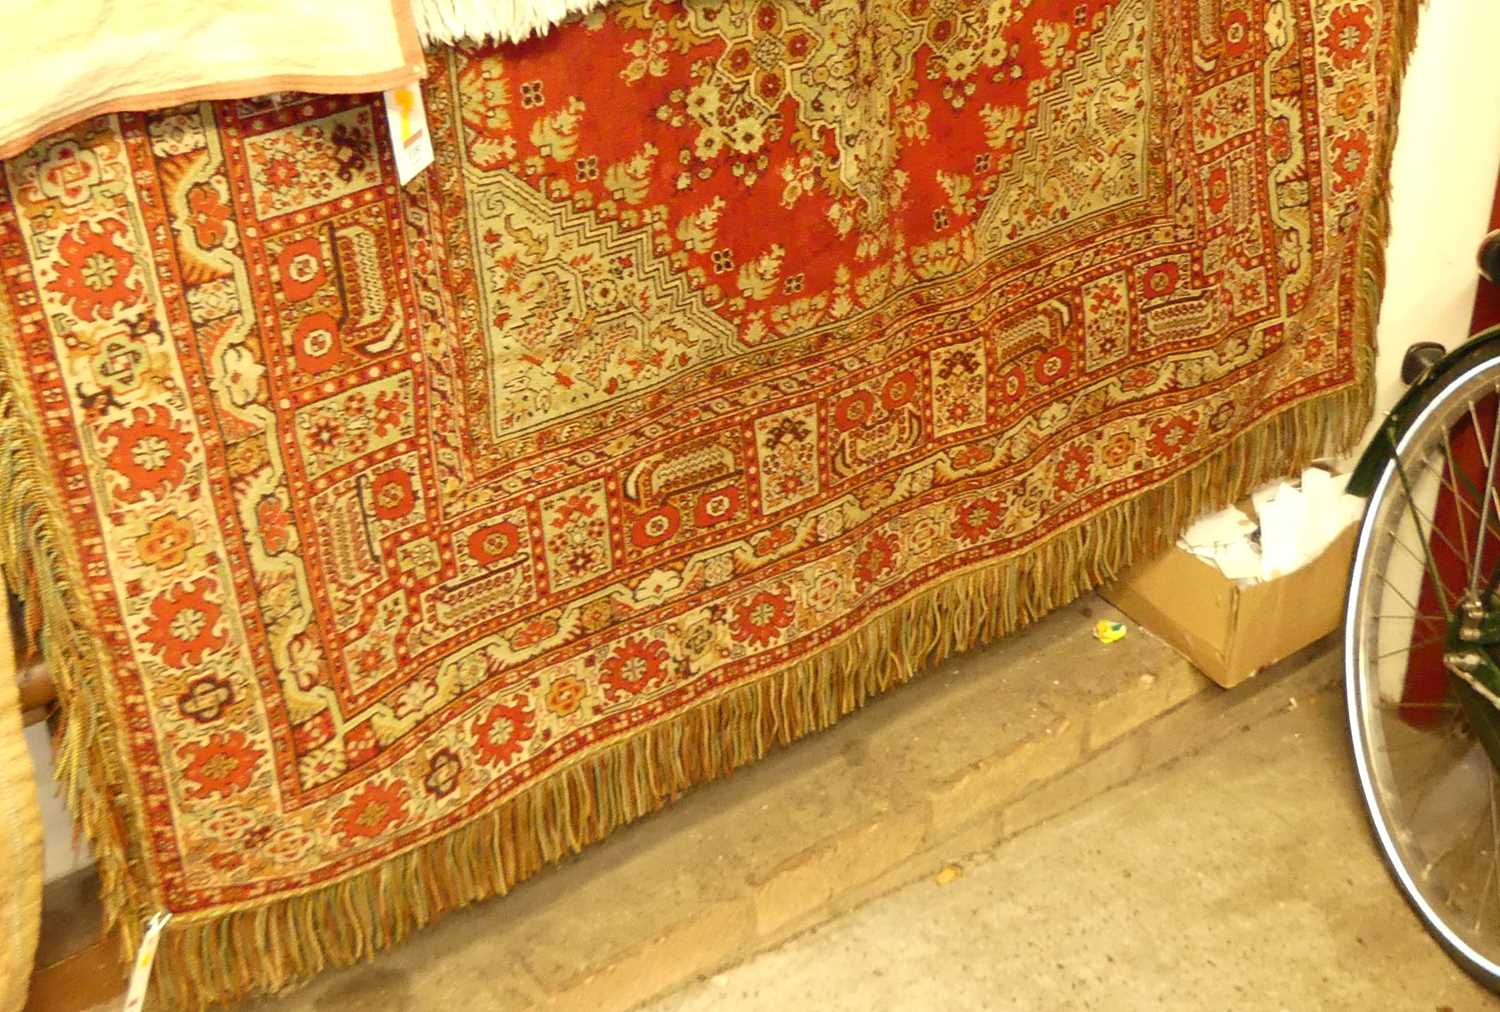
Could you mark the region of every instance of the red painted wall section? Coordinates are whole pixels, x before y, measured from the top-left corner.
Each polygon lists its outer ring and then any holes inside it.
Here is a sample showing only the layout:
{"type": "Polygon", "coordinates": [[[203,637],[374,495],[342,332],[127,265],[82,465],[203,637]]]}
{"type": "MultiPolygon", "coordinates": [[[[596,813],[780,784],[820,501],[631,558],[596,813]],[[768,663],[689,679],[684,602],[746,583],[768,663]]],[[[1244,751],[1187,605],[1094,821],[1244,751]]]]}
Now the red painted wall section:
{"type": "MultiPolygon", "coordinates": [[[[1434,707],[1446,698],[1449,677],[1443,666],[1446,626],[1442,618],[1438,590],[1431,579],[1424,579],[1418,603],[1418,616],[1403,686],[1401,718],[1418,727],[1438,721],[1442,712],[1434,707]]],[[[1459,512],[1467,514],[1471,525],[1480,514],[1476,501],[1461,507],[1451,490],[1452,475],[1435,505],[1434,524],[1437,532],[1429,541],[1430,557],[1444,588],[1441,596],[1454,601],[1462,594],[1468,573],[1468,559],[1452,548],[1466,543],[1464,524],[1459,512]]],[[[1478,405],[1476,421],[1484,432],[1477,432],[1473,426],[1460,426],[1452,433],[1452,458],[1461,471],[1483,475],[1481,442],[1487,442],[1496,422],[1497,408],[1496,398],[1487,398],[1478,405]]],[[[1500,284],[1480,279],[1472,319],[1471,333],[1500,323],[1500,284]]],[[[1488,571],[1500,563],[1500,545],[1486,539],[1481,570],[1488,571]]],[[[1490,230],[1500,229],[1500,179],[1491,213],[1490,230]]]]}

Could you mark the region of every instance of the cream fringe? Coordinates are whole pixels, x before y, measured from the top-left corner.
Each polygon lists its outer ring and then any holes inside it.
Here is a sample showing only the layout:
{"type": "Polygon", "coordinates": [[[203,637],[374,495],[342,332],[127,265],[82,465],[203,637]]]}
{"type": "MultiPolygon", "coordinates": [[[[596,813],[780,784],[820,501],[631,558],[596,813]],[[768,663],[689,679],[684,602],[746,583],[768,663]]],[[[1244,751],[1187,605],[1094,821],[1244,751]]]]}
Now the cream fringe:
{"type": "Polygon", "coordinates": [[[486,40],[520,42],[534,35],[541,36],[574,14],[587,13],[605,5],[609,0],[412,0],[415,22],[424,46],[486,40]]]}
{"type": "MultiPolygon", "coordinates": [[[[1268,417],[1196,468],[1080,523],[1021,554],[972,569],[896,604],[823,651],[693,707],[550,776],[459,828],[344,879],[209,916],[178,916],[165,931],[149,999],[153,1008],[180,1010],[296,985],[322,970],[368,958],[448,911],[496,894],[663,804],[691,786],[718,778],[780,746],[828,726],[872,697],[942,659],[1022,626],[1166,547],[1186,523],[1359,438],[1373,400],[1373,337],[1383,281],[1383,249],[1388,227],[1386,182],[1395,133],[1400,78],[1415,38],[1419,0],[1397,0],[1391,57],[1395,69],[1388,125],[1374,163],[1380,180],[1359,241],[1355,332],[1361,335],[1355,384],[1268,417]]],[[[88,610],[81,565],[73,552],[41,441],[15,352],[21,343],[0,299],[0,569],[27,606],[27,628],[36,630],[59,692],[63,720],[56,757],[58,779],[98,858],[105,909],[120,934],[126,966],[139,942],[143,920],[157,909],[150,862],[139,848],[148,831],[132,798],[138,798],[110,710],[109,658],[88,610]]],[[[453,30],[495,34],[452,2],[453,30]]]]}

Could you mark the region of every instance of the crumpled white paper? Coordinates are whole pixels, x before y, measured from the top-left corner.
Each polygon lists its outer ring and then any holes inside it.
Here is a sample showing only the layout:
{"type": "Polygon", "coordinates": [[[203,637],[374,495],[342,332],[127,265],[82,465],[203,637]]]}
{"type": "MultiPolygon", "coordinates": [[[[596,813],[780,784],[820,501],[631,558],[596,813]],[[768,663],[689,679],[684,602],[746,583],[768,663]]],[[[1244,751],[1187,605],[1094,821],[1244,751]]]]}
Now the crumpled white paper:
{"type": "Polygon", "coordinates": [[[1364,500],[1344,493],[1347,476],[1317,466],[1305,469],[1297,482],[1279,481],[1255,490],[1251,495],[1254,519],[1236,505],[1201,518],[1180,535],[1177,546],[1218,567],[1226,577],[1246,585],[1273,579],[1289,574],[1319,556],[1335,538],[1362,514],[1364,500]]]}

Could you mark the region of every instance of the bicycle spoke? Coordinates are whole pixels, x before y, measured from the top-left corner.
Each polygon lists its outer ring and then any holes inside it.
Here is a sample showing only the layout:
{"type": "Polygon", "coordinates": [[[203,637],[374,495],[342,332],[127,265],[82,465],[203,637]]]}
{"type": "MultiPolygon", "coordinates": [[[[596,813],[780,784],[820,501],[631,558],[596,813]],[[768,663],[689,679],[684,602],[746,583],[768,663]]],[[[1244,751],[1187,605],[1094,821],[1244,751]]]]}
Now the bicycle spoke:
{"type": "MultiPolygon", "coordinates": [[[[1471,516],[1482,520],[1482,516],[1448,480],[1440,477],[1439,481],[1442,487],[1452,495],[1460,511],[1467,511],[1471,516]]],[[[1478,554],[1482,550],[1483,533],[1490,533],[1500,539],[1500,523],[1492,520],[1482,522],[1476,533],[1476,559],[1480,558],[1478,554]]],[[[1478,492],[1477,487],[1465,477],[1465,481],[1478,492]]]]}
{"type": "MultiPolygon", "coordinates": [[[[1456,505],[1454,513],[1459,528],[1458,535],[1460,544],[1467,544],[1468,540],[1462,507],[1463,497],[1454,487],[1448,486],[1456,505]]],[[[1445,431],[1443,435],[1444,454],[1449,472],[1457,482],[1459,470],[1454,459],[1449,432],[1445,431]]],[[[1469,562],[1468,589],[1471,594],[1477,587],[1479,562],[1478,547],[1474,559],[1469,562]]],[[[1446,484],[1439,473],[1440,484],[1446,484]]],[[[1482,536],[1482,527],[1478,532],[1482,536]]]]}
{"type": "MultiPolygon", "coordinates": [[[[1395,462],[1397,466],[1397,477],[1401,477],[1401,488],[1406,494],[1406,502],[1420,535],[1422,531],[1422,525],[1416,519],[1422,515],[1416,506],[1416,500],[1412,493],[1412,483],[1407,476],[1406,468],[1401,464],[1401,458],[1399,453],[1395,462]]],[[[1433,561],[1433,554],[1424,539],[1422,543],[1422,562],[1428,570],[1428,576],[1433,577],[1433,585],[1442,590],[1443,582],[1437,575],[1437,566],[1433,561]]],[[[1442,599],[1444,595],[1440,591],[1439,600],[1443,607],[1443,615],[1452,618],[1452,611],[1448,606],[1448,601],[1442,599]]],[[[1396,544],[1401,544],[1400,538],[1395,538],[1396,544]]]]}
{"type": "MultiPolygon", "coordinates": [[[[1500,461],[1500,417],[1498,415],[1492,436],[1491,450],[1486,463],[1485,492],[1485,504],[1486,510],[1493,494],[1496,477],[1496,466],[1500,461]]],[[[1500,565],[1491,574],[1485,593],[1486,600],[1494,594],[1497,580],[1500,580],[1500,565]]],[[[1476,565],[1482,565],[1482,551],[1476,551],[1476,565]]],[[[1476,430],[1476,441],[1482,445],[1478,430],[1476,430]]]]}
{"type": "MultiPolygon", "coordinates": [[[[1445,610],[1444,623],[1451,621],[1451,612],[1449,596],[1440,583],[1437,587],[1437,595],[1439,599],[1439,604],[1445,610]]],[[[1391,540],[1420,565],[1424,559],[1393,534],[1391,540]]],[[[1406,599],[1388,578],[1382,576],[1388,586],[1405,603],[1415,612],[1418,610],[1416,605],[1406,599]]]]}
{"type": "Polygon", "coordinates": [[[1381,752],[1386,755],[1408,755],[1418,752],[1427,752],[1433,749],[1434,745],[1429,741],[1409,741],[1395,744],[1387,743],[1381,747],[1381,752]]]}
{"type": "Polygon", "coordinates": [[[1427,798],[1433,786],[1433,775],[1446,758],[1450,758],[1449,749],[1438,748],[1437,753],[1423,768],[1423,773],[1412,782],[1421,789],[1412,791],[1414,797],[1406,816],[1406,821],[1410,822],[1423,801],[1427,798]]]}
{"type": "MultiPolygon", "coordinates": [[[[1405,597],[1390,579],[1382,574],[1381,578],[1388,589],[1416,612],[1418,608],[1405,597]]],[[[1414,559],[1421,560],[1402,544],[1403,548],[1411,554],[1414,559]]],[[[1445,623],[1451,620],[1450,616],[1446,616],[1442,619],[1445,623]]],[[[1441,604],[1444,596],[1440,593],[1439,595],[1441,604]]],[[[1401,544],[1398,540],[1396,544],[1401,544]]]]}
{"type": "Polygon", "coordinates": [[[1402,647],[1395,648],[1387,652],[1375,655],[1373,659],[1377,661],[1402,653],[1409,653],[1426,647],[1440,644],[1446,641],[1446,633],[1402,647]]]}
{"type": "MultiPolygon", "coordinates": [[[[1450,473],[1465,484],[1484,506],[1483,510],[1475,509],[1465,494],[1452,482],[1438,473],[1439,486],[1450,494],[1455,505],[1455,515],[1460,527],[1460,542],[1467,542],[1464,518],[1465,511],[1477,521],[1473,557],[1470,564],[1467,592],[1472,595],[1477,590],[1478,576],[1481,571],[1486,533],[1500,540],[1500,525],[1488,519],[1490,501],[1496,493],[1488,484],[1482,489],[1476,485],[1463,468],[1459,467],[1449,448],[1447,452],[1447,462],[1450,473]]],[[[1492,576],[1486,596],[1493,593],[1496,578],[1500,576],[1500,568],[1492,576]]],[[[1450,549],[1457,554],[1457,548],[1444,538],[1450,549]]],[[[1494,458],[1486,456],[1486,469],[1494,458]]],[[[1500,509],[1496,518],[1500,521],[1500,509]]]]}
{"type": "MultiPolygon", "coordinates": [[[[1476,436],[1476,445],[1481,456],[1481,463],[1488,470],[1492,454],[1486,452],[1483,437],[1483,427],[1475,410],[1476,401],[1471,398],[1468,403],[1466,409],[1474,432],[1476,436]]],[[[1500,427],[1496,427],[1496,434],[1500,436],[1500,427]]]]}
{"type": "MultiPolygon", "coordinates": [[[[1432,518],[1428,517],[1416,508],[1414,501],[1408,490],[1407,497],[1407,506],[1414,515],[1426,521],[1428,525],[1428,535],[1438,537],[1456,558],[1463,559],[1463,553],[1447,536],[1432,518]]],[[[1441,585],[1441,581],[1437,573],[1435,563],[1432,558],[1428,543],[1429,538],[1425,537],[1421,539],[1425,560],[1435,584],[1441,585]]],[[[1398,465],[1397,471],[1404,476],[1404,469],[1398,465]]],[[[1418,531],[1421,532],[1421,527],[1418,523],[1418,531]]]]}
{"type": "Polygon", "coordinates": [[[1379,615],[1371,616],[1371,621],[1404,621],[1414,623],[1446,623],[1442,616],[1419,614],[1413,615],[1379,615]]]}
{"type": "MultiPolygon", "coordinates": [[[[1497,417],[1491,437],[1491,446],[1488,454],[1484,454],[1483,447],[1482,428],[1473,409],[1473,400],[1469,405],[1469,413],[1475,427],[1476,443],[1480,448],[1486,472],[1479,537],[1481,541],[1476,547],[1476,558],[1482,559],[1482,536],[1486,526],[1491,504],[1495,497],[1495,469],[1497,460],[1500,460],[1500,414],[1497,417]]],[[[1470,587],[1471,593],[1476,588],[1470,587]]],[[[1499,505],[1496,513],[1500,513],[1499,505]]]]}

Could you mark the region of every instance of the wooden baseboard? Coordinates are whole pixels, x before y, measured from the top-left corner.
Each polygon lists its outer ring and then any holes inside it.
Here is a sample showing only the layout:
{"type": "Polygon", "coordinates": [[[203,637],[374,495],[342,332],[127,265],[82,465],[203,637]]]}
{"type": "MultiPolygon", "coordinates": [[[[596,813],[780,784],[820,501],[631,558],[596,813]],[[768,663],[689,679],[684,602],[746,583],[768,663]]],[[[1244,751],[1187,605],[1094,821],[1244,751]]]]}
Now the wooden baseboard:
{"type": "Polygon", "coordinates": [[[125,969],[121,963],[119,942],[112,933],[100,936],[90,944],[49,966],[35,968],[24,1012],[83,1012],[103,1003],[118,1001],[124,990],[125,969]]]}
{"type": "Polygon", "coordinates": [[[97,870],[92,863],[46,883],[42,893],[41,923],[25,1012],[85,1012],[106,1003],[111,1012],[118,1007],[127,971],[122,961],[118,934],[106,931],[97,870]]]}

